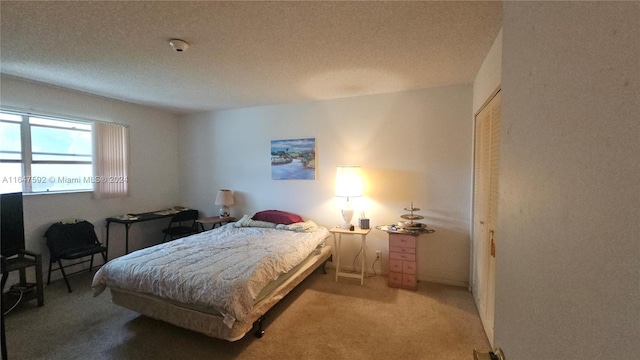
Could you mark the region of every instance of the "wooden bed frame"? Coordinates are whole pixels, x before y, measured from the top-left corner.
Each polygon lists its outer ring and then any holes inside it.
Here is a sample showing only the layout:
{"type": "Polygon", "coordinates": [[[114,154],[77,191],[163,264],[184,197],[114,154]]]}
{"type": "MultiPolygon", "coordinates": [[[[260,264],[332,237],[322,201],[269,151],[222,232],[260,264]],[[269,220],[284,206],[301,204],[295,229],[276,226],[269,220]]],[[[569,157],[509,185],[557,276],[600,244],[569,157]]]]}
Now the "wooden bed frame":
{"type": "Polygon", "coordinates": [[[266,312],[271,308],[315,270],[322,265],[323,273],[326,262],[331,259],[331,246],[326,245],[313,253],[304,261],[302,265],[297,267],[292,274],[269,294],[255,304],[246,322],[235,321],[231,329],[223,323],[223,315],[205,312],[182,306],[174,302],[169,302],[158,297],[115,288],[110,288],[112,299],[114,303],[152,318],[164,321],[180,327],[202,333],[209,336],[230,341],[236,341],[244,337],[255,325],[257,329],[255,333],[255,337],[262,337],[264,331],[262,327],[262,321],[266,312]]]}

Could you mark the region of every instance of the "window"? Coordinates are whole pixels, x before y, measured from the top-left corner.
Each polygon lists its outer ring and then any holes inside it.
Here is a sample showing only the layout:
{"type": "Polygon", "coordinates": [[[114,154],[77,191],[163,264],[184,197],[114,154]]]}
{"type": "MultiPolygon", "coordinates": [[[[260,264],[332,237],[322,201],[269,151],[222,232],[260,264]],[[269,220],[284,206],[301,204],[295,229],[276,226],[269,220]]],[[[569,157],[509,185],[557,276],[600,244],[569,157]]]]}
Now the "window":
{"type": "Polygon", "coordinates": [[[93,191],[95,179],[93,175],[92,123],[88,122],[6,111],[0,111],[0,181],[0,193],[17,192],[35,193],[69,191],[93,191]]]}
{"type": "Polygon", "coordinates": [[[10,181],[16,179],[21,179],[22,173],[22,158],[21,151],[22,147],[21,140],[21,125],[22,117],[15,115],[0,113],[0,172],[3,178],[0,187],[1,193],[16,192],[22,191],[22,185],[19,181],[10,181]]]}

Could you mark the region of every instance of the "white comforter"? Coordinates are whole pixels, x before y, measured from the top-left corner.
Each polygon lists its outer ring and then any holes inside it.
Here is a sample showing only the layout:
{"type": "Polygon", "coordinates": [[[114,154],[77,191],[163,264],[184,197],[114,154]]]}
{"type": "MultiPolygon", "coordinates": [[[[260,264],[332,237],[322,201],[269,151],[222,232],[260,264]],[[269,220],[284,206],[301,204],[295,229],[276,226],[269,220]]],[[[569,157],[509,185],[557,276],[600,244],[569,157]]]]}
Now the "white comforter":
{"type": "Polygon", "coordinates": [[[93,280],[94,296],[99,295],[107,286],[137,292],[147,293],[191,306],[212,308],[223,315],[225,324],[231,328],[235,320],[244,321],[251,310],[256,297],[263,287],[291,269],[307,257],[330,234],[326,228],[318,227],[314,232],[297,232],[277,229],[246,227],[238,228],[230,224],[216,229],[137,251],[110,261],[97,271],[93,280]]]}

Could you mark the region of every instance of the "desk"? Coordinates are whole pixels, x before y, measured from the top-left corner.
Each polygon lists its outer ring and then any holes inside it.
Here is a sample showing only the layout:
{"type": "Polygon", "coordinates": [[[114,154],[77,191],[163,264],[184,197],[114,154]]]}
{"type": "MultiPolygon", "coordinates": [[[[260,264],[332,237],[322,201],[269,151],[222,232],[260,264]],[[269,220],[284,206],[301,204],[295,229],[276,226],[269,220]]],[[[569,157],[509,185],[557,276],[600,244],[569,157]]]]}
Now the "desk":
{"type": "Polygon", "coordinates": [[[360,279],[361,285],[363,285],[366,272],[366,237],[370,230],[371,229],[363,229],[356,227],[353,231],[339,227],[335,227],[328,230],[333,234],[336,247],[336,276],[335,281],[337,282],[339,276],[360,279]],[[360,274],[349,273],[340,271],[340,249],[342,237],[343,234],[352,235],[361,235],[362,266],[360,274]]]}
{"type": "Polygon", "coordinates": [[[129,229],[132,224],[136,223],[167,218],[170,218],[174,215],[179,212],[171,209],[160,210],[151,212],[135,214],[131,214],[115,217],[110,217],[106,219],[106,238],[107,258],[108,260],[109,234],[109,227],[112,222],[125,225],[125,254],[129,254],[129,229]]]}
{"type": "Polygon", "coordinates": [[[232,217],[228,217],[212,216],[213,217],[208,217],[201,219],[196,220],[196,222],[200,224],[202,231],[206,231],[205,230],[204,224],[211,225],[211,229],[215,229],[216,225],[221,226],[226,223],[232,222],[236,221],[236,218],[232,217]]]}

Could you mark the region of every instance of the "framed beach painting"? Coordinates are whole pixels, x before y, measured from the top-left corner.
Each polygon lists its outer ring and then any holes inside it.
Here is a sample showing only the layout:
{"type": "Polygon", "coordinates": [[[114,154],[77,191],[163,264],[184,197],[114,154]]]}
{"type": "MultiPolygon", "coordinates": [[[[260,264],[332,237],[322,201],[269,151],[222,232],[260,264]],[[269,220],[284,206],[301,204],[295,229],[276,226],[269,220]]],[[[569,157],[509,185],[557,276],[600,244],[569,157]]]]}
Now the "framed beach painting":
{"type": "Polygon", "coordinates": [[[300,139],[271,140],[271,172],[273,180],[315,180],[316,174],[315,168],[316,166],[316,157],[315,138],[304,138],[300,139]]]}

